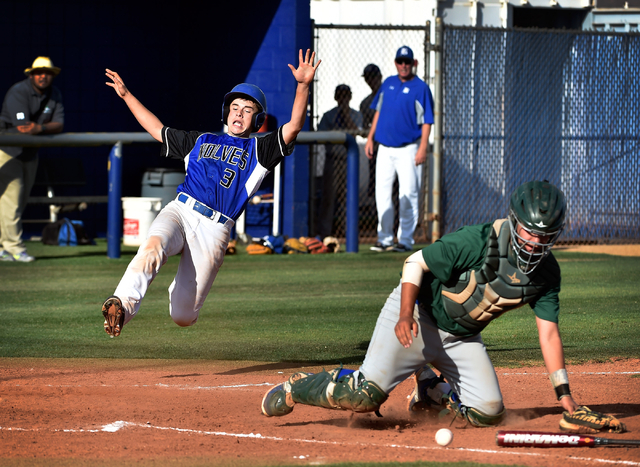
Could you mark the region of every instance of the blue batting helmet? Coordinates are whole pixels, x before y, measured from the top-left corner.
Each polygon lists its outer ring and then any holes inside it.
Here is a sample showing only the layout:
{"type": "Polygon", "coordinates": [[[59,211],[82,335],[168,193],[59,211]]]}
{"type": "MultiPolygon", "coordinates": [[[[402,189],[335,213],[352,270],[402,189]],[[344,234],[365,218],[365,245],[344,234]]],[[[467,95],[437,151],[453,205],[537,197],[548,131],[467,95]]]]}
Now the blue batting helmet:
{"type": "Polygon", "coordinates": [[[266,118],[267,106],[266,97],[260,88],[252,84],[244,83],[237,85],[228,93],[224,96],[223,107],[223,121],[226,125],[230,109],[230,105],[233,100],[239,98],[248,99],[254,102],[258,107],[258,112],[253,117],[252,123],[255,132],[256,131],[261,128],[266,118]]]}

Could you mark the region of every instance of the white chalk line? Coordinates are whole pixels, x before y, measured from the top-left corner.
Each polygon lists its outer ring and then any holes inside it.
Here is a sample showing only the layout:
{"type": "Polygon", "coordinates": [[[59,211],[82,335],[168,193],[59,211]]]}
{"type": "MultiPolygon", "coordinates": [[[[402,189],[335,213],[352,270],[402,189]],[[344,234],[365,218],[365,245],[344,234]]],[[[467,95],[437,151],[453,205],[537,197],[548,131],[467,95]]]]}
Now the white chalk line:
{"type": "MultiPolygon", "coordinates": [[[[189,390],[205,390],[228,389],[251,387],[257,387],[272,386],[276,383],[263,382],[265,383],[228,385],[214,386],[198,386],[176,385],[170,385],[162,383],[157,383],[153,385],[131,385],[131,387],[157,387],[170,389],[189,390]]],[[[77,387],[75,388],[88,387],[117,387],[114,385],[107,385],[103,384],[93,385],[83,385],[79,384],[73,385],[63,385],[65,384],[57,385],[48,384],[44,387],[66,388],[77,387]]],[[[117,386],[121,388],[121,385],[117,386]]]]}
{"type": "MultiPolygon", "coordinates": [[[[610,372],[567,372],[568,374],[583,375],[636,375],[640,374],[640,371],[618,372],[608,371],[610,372]]],[[[541,375],[548,376],[547,372],[502,372],[498,375],[511,376],[515,375],[520,376],[527,376],[534,375],[536,376],[541,375]]]]}
{"type": "MultiPolygon", "coordinates": [[[[51,429],[55,432],[75,433],[117,432],[121,429],[129,427],[147,428],[184,433],[242,438],[251,438],[263,440],[292,442],[342,446],[350,446],[405,449],[410,450],[447,450],[482,453],[487,454],[528,456],[542,458],[546,458],[551,456],[541,453],[514,451],[503,451],[483,449],[435,447],[431,446],[417,446],[394,444],[385,444],[329,441],[312,439],[286,438],[271,436],[264,436],[259,433],[233,433],[214,431],[197,430],[182,428],[157,426],[124,421],[118,421],[103,426],[99,429],[51,429]]],[[[640,462],[603,459],[599,458],[579,457],[569,456],[565,459],[606,464],[633,466],[640,466],[640,462]]],[[[0,430],[13,431],[43,431],[39,429],[30,429],[6,427],[0,426],[0,430]]]]}

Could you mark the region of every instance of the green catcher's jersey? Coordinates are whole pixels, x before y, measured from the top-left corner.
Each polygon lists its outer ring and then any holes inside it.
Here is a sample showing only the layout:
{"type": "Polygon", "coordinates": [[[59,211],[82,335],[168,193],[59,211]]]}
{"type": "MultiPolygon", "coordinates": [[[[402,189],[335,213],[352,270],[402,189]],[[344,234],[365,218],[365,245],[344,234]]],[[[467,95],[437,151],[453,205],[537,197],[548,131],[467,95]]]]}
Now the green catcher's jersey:
{"type": "Polygon", "coordinates": [[[421,250],[429,271],[423,278],[418,299],[420,306],[431,316],[438,328],[456,335],[465,337],[477,334],[493,320],[505,312],[529,303],[537,317],[557,324],[559,311],[560,269],[551,252],[544,262],[544,267],[528,277],[512,266],[513,252],[508,242],[510,237],[507,221],[500,220],[493,223],[467,226],[445,236],[421,250]]]}

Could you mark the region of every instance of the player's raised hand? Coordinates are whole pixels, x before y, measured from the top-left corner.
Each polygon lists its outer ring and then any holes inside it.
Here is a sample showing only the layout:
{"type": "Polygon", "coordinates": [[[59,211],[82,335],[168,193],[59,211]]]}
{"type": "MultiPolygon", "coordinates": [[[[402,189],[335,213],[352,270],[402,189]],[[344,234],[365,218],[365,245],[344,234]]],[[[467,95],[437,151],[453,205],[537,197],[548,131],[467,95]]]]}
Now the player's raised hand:
{"type": "Polygon", "coordinates": [[[118,74],[112,70],[106,69],[106,76],[113,81],[111,82],[106,82],[107,85],[115,89],[116,93],[123,99],[129,92],[127,88],[122,80],[118,74]]]}
{"type": "Polygon", "coordinates": [[[306,54],[303,58],[303,49],[299,49],[299,65],[296,69],[292,64],[288,64],[297,82],[301,84],[309,85],[313,79],[316,71],[321,61],[320,59],[314,66],[314,63],[316,54],[307,49],[306,54]]]}

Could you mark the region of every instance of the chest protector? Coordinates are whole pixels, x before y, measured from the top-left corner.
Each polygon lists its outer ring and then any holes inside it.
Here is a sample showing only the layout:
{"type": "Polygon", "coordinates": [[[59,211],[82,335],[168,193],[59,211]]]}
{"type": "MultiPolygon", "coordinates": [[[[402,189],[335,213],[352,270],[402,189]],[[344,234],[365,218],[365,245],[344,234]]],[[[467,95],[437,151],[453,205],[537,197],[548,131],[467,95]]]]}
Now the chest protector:
{"type": "Polygon", "coordinates": [[[492,321],[508,311],[522,306],[536,299],[551,281],[556,281],[559,276],[559,269],[549,267],[549,261],[545,261],[530,277],[511,264],[508,258],[512,251],[510,244],[510,229],[507,219],[495,220],[488,240],[485,260],[480,270],[465,271],[455,284],[443,285],[442,290],[443,305],[448,315],[464,328],[477,334],[492,321]]]}

